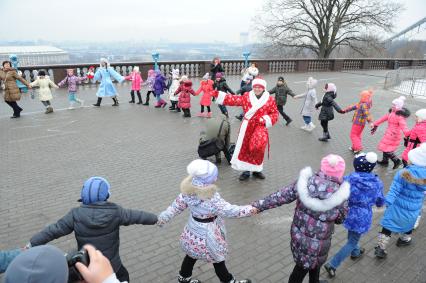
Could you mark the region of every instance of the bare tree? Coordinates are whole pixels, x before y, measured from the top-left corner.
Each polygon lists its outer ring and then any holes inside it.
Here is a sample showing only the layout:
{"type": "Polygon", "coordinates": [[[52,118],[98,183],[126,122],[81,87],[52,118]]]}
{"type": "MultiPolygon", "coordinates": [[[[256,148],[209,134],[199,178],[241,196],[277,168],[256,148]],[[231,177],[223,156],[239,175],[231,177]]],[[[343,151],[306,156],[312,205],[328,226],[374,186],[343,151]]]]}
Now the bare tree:
{"type": "Polygon", "coordinates": [[[320,58],[328,58],[333,50],[339,46],[348,46],[363,55],[363,50],[357,47],[356,43],[368,40],[367,34],[378,34],[383,31],[391,32],[397,13],[402,10],[402,5],[396,0],[267,0],[262,13],[257,16],[257,27],[263,36],[265,40],[276,46],[289,47],[312,50],[320,58]]]}

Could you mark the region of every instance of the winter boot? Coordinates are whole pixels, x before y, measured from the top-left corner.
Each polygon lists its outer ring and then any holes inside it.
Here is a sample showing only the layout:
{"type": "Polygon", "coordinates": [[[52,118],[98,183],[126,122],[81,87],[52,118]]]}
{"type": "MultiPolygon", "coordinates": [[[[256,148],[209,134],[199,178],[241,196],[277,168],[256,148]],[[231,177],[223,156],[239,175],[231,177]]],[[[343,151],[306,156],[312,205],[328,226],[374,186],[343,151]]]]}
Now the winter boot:
{"type": "Polygon", "coordinates": [[[329,278],[334,278],[336,274],[335,271],[336,273],[336,269],[333,267],[328,263],[324,265],[324,269],[327,271],[329,278]]]}
{"type": "Polygon", "coordinates": [[[48,114],[53,112],[53,107],[52,106],[48,106],[46,109],[45,114],[48,114]]]}
{"type": "Polygon", "coordinates": [[[167,102],[163,101],[162,100],[161,104],[162,102],[161,107],[164,108],[167,106],[167,102]]]}
{"type": "Polygon", "coordinates": [[[212,117],[212,113],[210,112],[208,112],[205,117],[207,118],[211,118],[212,117]]]}
{"type": "Polygon", "coordinates": [[[172,111],[176,110],[176,104],[173,100],[171,103],[171,106],[169,108],[170,111],[172,111]]]}
{"type": "Polygon", "coordinates": [[[84,105],[84,100],[83,100],[76,98],[76,100],[80,105],[80,107],[83,107],[84,105]]]}
{"type": "Polygon", "coordinates": [[[393,158],[392,160],[394,164],[393,168],[392,169],[394,170],[399,168],[402,163],[402,161],[398,158],[394,157],[396,158],[393,158]]]}
{"type": "Polygon", "coordinates": [[[74,109],[75,102],[73,101],[71,101],[69,106],[68,109],[70,110],[74,109]]]}
{"type": "Polygon", "coordinates": [[[197,117],[205,117],[205,114],[203,112],[199,112],[198,114],[197,112],[197,117]]]}
{"type": "Polygon", "coordinates": [[[131,94],[131,101],[130,99],[129,103],[135,103],[135,96],[133,92],[131,94]]]}
{"type": "Polygon", "coordinates": [[[115,97],[112,98],[114,102],[115,103],[111,105],[113,106],[118,106],[119,104],[118,99],[115,97]]]}
{"type": "Polygon", "coordinates": [[[387,254],[386,248],[389,242],[391,237],[381,233],[379,233],[378,240],[378,244],[375,248],[375,255],[377,258],[382,259],[386,258],[387,254]]]}
{"type": "Polygon", "coordinates": [[[149,105],[150,95],[148,94],[146,98],[146,102],[142,105],[148,106],[149,105]]]}
{"type": "Polygon", "coordinates": [[[323,137],[318,139],[318,140],[323,142],[327,142],[329,138],[329,136],[328,132],[323,132],[323,137]]]}
{"type": "Polygon", "coordinates": [[[284,125],[289,126],[289,124],[293,121],[291,120],[293,119],[290,118],[286,119],[286,124],[284,125]]]}
{"type": "Polygon", "coordinates": [[[411,244],[412,242],[412,240],[411,235],[406,234],[402,234],[398,239],[396,243],[396,244],[398,247],[407,246],[411,244]]]}
{"type": "Polygon", "coordinates": [[[250,178],[250,173],[249,171],[245,171],[240,175],[239,179],[240,181],[244,181],[250,178]]]}
{"type": "Polygon", "coordinates": [[[98,107],[100,107],[102,100],[102,98],[100,97],[97,98],[97,103],[95,104],[93,104],[93,106],[98,107]]]}
{"type": "Polygon", "coordinates": [[[309,125],[308,124],[304,124],[301,128],[301,129],[306,131],[308,129],[309,125]]]}
{"type": "Polygon", "coordinates": [[[365,251],[365,248],[360,248],[359,254],[355,255],[351,254],[350,258],[353,260],[356,260],[360,258],[364,255],[365,251]]]}
{"type": "Polygon", "coordinates": [[[178,275],[178,282],[181,283],[201,283],[201,281],[196,279],[192,279],[191,277],[185,278],[180,275],[178,275]]]}
{"type": "Polygon", "coordinates": [[[137,105],[138,103],[139,105],[142,104],[142,100],[141,95],[140,93],[137,93],[138,101],[137,105]]]}
{"type": "Polygon", "coordinates": [[[309,124],[309,129],[311,132],[314,128],[315,129],[316,126],[311,122],[309,124]]]}
{"type": "Polygon", "coordinates": [[[389,158],[387,154],[388,153],[383,153],[383,157],[381,161],[377,161],[377,165],[378,164],[382,166],[388,166],[389,162],[389,158]]]}
{"type": "MultiPolygon", "coordinates": [[[[249,279],[237,280],[234,278],[230,281],[226,283],[251,283],[251,280],[249,279]]],[[[224,281],[223,283],[225,283],[224,281]]]]}
{"type": "Polygon", "coordinates": [[[262,179],[262,180],[266,178],[264,174],[261,172],[254,172],[252,173],[253,177],[254,177],[258,179],[262,179]]]}

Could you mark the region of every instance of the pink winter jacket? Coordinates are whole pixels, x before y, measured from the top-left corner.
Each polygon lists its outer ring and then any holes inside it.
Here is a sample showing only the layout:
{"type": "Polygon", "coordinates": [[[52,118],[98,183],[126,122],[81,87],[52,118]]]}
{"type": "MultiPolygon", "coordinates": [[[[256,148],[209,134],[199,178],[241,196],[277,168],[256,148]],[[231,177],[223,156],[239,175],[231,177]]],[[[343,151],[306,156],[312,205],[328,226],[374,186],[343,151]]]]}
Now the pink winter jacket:
{"type": "Polygon", "coordinates": [[[200,87],[195,93],[195,95],[199,95],[202,91],[203,93],[203,95],[201,99],[200,100],[200,105],[206,106],[210,106],[211,105],[212,91],[214,90],[213,87],[213,81],[209,79],[209,80],[204,81],[204,80],[200,82],[200,87]]]}
{"type": "Polygon", "coordinates": [[[417,122],[413,128],[404,135],[409,138],[408,143],[402,155],[402,159],[405,161],[408,161],[408,152],[412,149],[414,148],[415,143],[416,143],[416,147],[417,147],[422,143],[426,142],[426,121],[421,121],[423,122],[417,122]],[[419,141],[419,143],[417,143],[416,142],[417,138],[419,141]]]}
{"type": "Polygon", "coordinates": [[[143,82],[143,80],[139,72],[132,72],[132,73],[124,78],[127,80],[128,80],[132,81],[132,85],[131,90],[138,91],[140,91],[141,87],[141,85],[143,82]]]}
{"type": "Polygon", "coordinates": [[[401,140],[402,136],[401,135],[401,131],[405,134],[409,131],[406,125],[406,119],[409,115],[409,111],[404,108],[400,110],[396,110],[395,108],[390,109],[390,113],[385,115],[378,120],[374,122],[374,126],[378,126],[384,122],[388,120],[388,126],[386,130],[384,135],[379,144],[378,149],[383,152],[393,152],[399,147],[401,140]]]}

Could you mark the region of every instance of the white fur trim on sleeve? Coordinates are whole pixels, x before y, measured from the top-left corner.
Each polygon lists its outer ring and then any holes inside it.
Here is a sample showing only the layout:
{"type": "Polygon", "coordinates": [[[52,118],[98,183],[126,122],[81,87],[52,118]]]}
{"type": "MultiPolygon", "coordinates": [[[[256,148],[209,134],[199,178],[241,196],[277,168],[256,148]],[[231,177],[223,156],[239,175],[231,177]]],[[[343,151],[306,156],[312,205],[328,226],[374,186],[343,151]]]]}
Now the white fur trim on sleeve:
{"type": "Polygon", "coordinates": [[[268,128],[272,127],[272,123],[271,119],[269,115],[265,115],[262,117],[265,121],[265,124],[267,128],[268,128]]]}
{"type": "Polygon", "coordinates": [[[216,100],[216,104],[223,104],[225,98],[227,94],[225,92],[219,91],[218,96],[216,100]]]}
{"type": "Polygon", "coordinates": [[[322,200],[315,198],[310,197],[307,186],[309,178],[313,175],[312,169],[309,166],[300,172],[299,179],[297,183],[297,190],[299,197],[300,201],[308,208],[314,211],[324,212],[329,210],[341,204],[349,198],[350,194],[350,184],[346,181],[341,184],[340,187],[330,198],[322,200]]]}

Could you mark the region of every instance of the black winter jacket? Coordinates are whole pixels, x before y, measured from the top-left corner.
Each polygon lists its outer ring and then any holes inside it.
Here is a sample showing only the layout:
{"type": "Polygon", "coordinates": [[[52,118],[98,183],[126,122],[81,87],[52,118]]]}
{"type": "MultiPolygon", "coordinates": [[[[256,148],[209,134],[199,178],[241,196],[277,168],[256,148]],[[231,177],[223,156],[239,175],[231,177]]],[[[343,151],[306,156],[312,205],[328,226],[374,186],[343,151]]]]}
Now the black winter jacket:
{"type": "Polygon", "coordinates": [[[272,89],[268,92],[271,94],[275,94],[275,98],[277,106],[278,105],[285,105],[287,101],[287,95],[294,97],[295,95],[291,89],[285,83],[282,85],[277,85],[272,89]]]}
{"type": "Polygon", "coordinates": [[[221,91],[227,93],[235,94],[233,90],[228,86],[225,79],[223,78],[222,78],[218,81],[214,81],[214,85],[213,86],[214,90],[221,91]]]}
{"type": "Polygon", "coordinates": [[[152,225],[157,223],[157,215],[139,210],[125,209],[115,203],[104,201],[106,202],[99,202],[88,205],[83,204],[79,207],[74,208],[67,214],[55,223],[48,226],[40,232],[33,236],[30,241],[32,246],[36,246],[45,244],[53,240],[74,232],[79,250],[86,244],[90,244],[94,246],[104,254],[111,262],[114,272],[118,271],[122,264],[119,253],[120,238],[119,233],[120,226],[127,226],[133,224],[139,224],[152,225]]]}
{"type": "Polygon", "coordinates": [[[334,100],[337,96],[338,95],[334,92],[326,92],[321,102],[317,103],[315,106],[317,109],[321,106],[321,110],[319,116],[319,120],[323,121],[332,120],[334,119],[334,114],[333,107],[338,113],[343,113],[342,109],[340,107],[334,100]]]}

